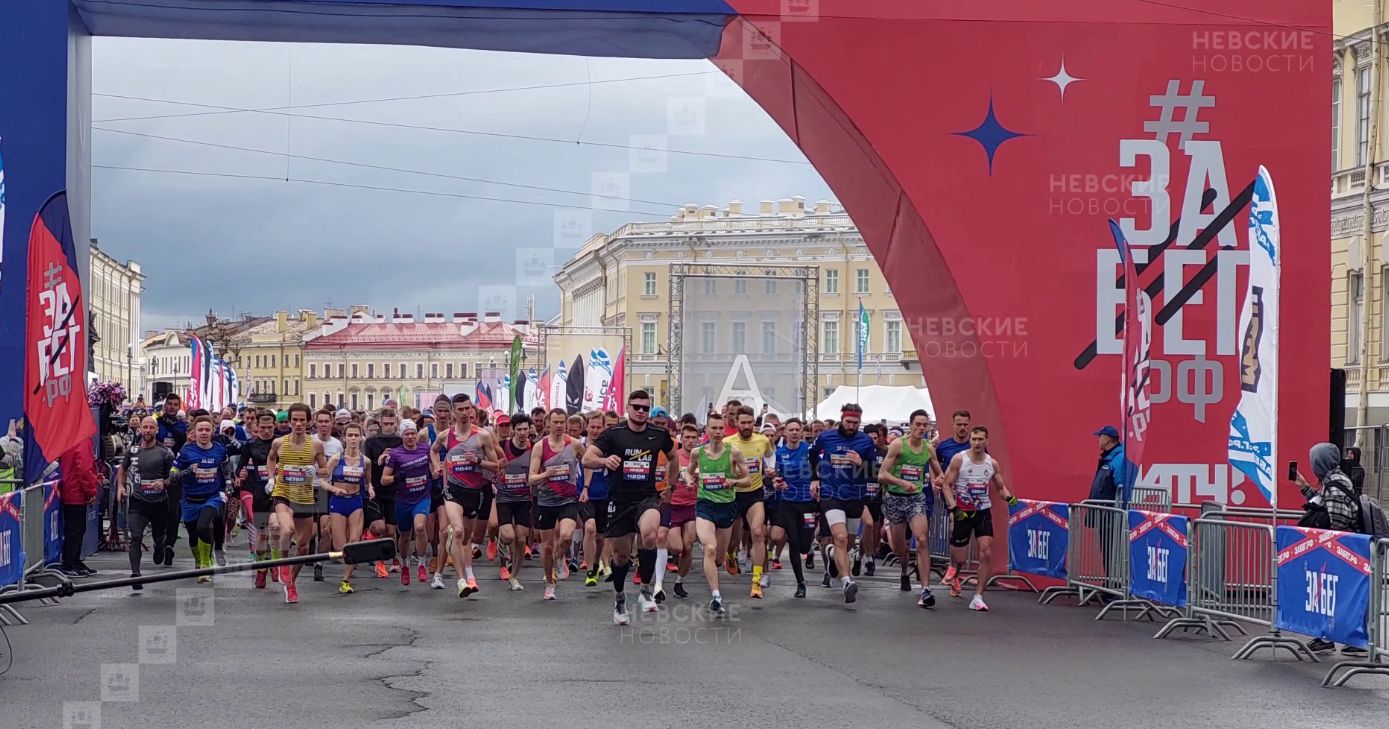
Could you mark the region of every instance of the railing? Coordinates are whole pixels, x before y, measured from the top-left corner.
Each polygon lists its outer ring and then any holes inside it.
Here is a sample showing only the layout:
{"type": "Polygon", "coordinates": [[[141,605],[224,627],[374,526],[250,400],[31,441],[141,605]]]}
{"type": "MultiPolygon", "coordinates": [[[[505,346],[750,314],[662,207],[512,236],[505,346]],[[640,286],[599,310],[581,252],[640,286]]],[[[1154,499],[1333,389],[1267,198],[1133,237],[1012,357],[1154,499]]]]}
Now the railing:
{"type": "Polygon", "coordinates": [[[1384,662],[1389,655],[1389,539],[1379,539],[1374,545],[1370,590],[1370,605],[1367,618],[1367,625],[1370,641],[1367,655],[1364,660],[1341,661],[1332,666],[1321,684],[1325,687],[1339,687],[1355,676],[1369,674],[1389,675],[1389,663],[1384,662]]]}

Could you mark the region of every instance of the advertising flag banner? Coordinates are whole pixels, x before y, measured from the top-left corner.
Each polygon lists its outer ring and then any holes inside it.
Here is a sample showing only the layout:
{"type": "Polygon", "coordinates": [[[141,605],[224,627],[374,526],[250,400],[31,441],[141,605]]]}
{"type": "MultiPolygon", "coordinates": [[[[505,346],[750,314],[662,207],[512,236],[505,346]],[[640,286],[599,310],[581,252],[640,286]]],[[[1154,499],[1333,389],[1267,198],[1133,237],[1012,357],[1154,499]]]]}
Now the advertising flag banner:
{"type": "Polygon", "coordinates": [[[551,367],[546,366],[539,375],[536,387],[536,393],[537,405],[547,410],[551,407],[552,377],[551,367]]]}
{"type": "Polygon", "coordinates": [[[549,408],[566,408],[566,392],[568,384],[569,365],[562,360],[556,363],[550,382],[549,397],[549,408]]]}
{"type": "Polygon", "coordinates": [[[625,396],[625,370],[626,350],[624,345],[620,350],[613,368],[611,380],[606,388],[603,400],[602,409],[623,412],[625,396]]]}
{"type": "Polygon", "coordinates": [[[1185,606],[1187,601],[1186,570],[1189,550],[1186,517],[1132,510],[1128,514],[1132,592],[1134,596],[1177,607],[1185,606]]]}
{"type": "Polygon", "coordinates": [[[1112,220],[1108,222],[1123,266],[1125,296],[1123,349],[1121,376],[1121,421],[1124,431],[1122,435],[1126,458],[1140,469],[1143,464],[1142,458],[1146,443],[1151,412],[1150,383],[1150,357],[1152,336],[1151,297],[1142,288],[1132,250],[1125,239],[1121,227],[1112,220]]]}
{"type": "Polygon", "coordinates": [[[1242,337],[1241,357],[1239,361],[1240,399],[1230,423],[1228,457],[1230,464],[1258,487],[1272,508],[1277,509],[1277,486],[1276,479],[1278,416],[1278,334],[1281,263],[1281,238],[1276,195],[1268,171],[1261,166],[1254,182],[1250,205],[1249,236],[1250,241],[1248,282],[1240,315],[1238,330],[1242,337]]]}
{"type": "Polygon", "coordinates": [[[869,332],[870,323],[868,315],[860,299],[858,313],[856,321],[856,337],[857,369],[862,370],[864,354],[868,350],[869,332]]]}
{"type": "Polygon", "coordinates": [[[601,408],[602,403],[613,374],[613,363],[607,348],[600,347],[590,350],[587,369],[584,379],[582,408],[585,412],[601,408]]]}
{"type": "Polygon", "coordinates": [[[509,395],[506,402],[501,405],[514,412],[522,396],[523,388],[520,378],[523,356],[522,340],[520,335],[516,335],[513,340],[510,351],[509,364],[509,377],[508,381],[509,395]]]}
{"type": "Polygon", "coordinates": [[[1009,506],[1009,562],[1011,570],[1021,573],[1067,579],[1066,558],[1068,546],[1068,529],[1069,505],[1065,503],[1042,501],[1019,500],[1017,504],[1009,506]]]}
{"type": "Polygon", "coordinates": [[[565,408],[570,415],[576,414],[585,408],[584,401],[586,371],[583,359],[579,354],[570,366],[566,382],[565,401],[565,408]]]}
{"type": "Polygon", "coordinates": [[[1279,526],[1276,531],[1277,607],[1274,627],[1338,643],[1367,649],[1369,641],[1367,623],[1371,584],[1371,539],[1369,535],[1320,530],[1291,526],[1279,526]]]}

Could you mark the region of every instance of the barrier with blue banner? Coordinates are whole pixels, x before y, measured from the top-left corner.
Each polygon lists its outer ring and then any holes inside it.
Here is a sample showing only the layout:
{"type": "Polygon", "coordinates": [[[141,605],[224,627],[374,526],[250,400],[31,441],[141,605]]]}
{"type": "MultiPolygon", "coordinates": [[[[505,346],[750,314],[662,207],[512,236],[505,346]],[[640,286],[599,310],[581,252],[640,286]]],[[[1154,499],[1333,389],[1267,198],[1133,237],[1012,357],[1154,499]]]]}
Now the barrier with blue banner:
{"type": "Polygon", "coordinates": [[[87,506],[87,527],[83,539],[83,544],[80,556],[83,560],[95,554],[99,549],[102,528],[101,507],[100,503],[96,502],[87,506]]]}
{"type": "Polygon", "coordinates": [[[1370,546],[1371,540],[1368,535],[1328,531],[1290,526],[1278,526],[1276,532],[1277,605],[1274,627],[1334,642],[1364,648],[1368,647],[1367,616],[1370,595],[1372,567],[1370,546]]]}
{"type": "Polygon", "coordinates": [[[1179,516],[1135,510],[1129,510],[1128,515],[1131,575],[1130,586],[1132,596],[1182,608],[1187,602],[1186,570],[1188,555],[1187,518],[1179,516]]]}
{"type": "Polygon", "coordinates": [[[22,494],[18,492],[11,492],[0,496],[0,588],[18,583],[23,576],[25,561],[23,545],[21,506],[22,494]]]}
{"type": "Polygon", "coordinates": [[[44,501],[43,513],[44,529],[44,548],[43,552],[45,564],[54,564],[60,562],[62,555],[61,551],[63,535],[62,512],[59,490],[56,481],[43,484],[42,490],[44,501]]]}
{"type": "Polygon", "coordinates": [[[1068,546],[1068,524],[1070,508],[1068,504],[1048,501],[1020,500],[1009,508],[1009,564],[1012,571],[1061,579],[1067,579],[1066,558],[1068,546]]]}

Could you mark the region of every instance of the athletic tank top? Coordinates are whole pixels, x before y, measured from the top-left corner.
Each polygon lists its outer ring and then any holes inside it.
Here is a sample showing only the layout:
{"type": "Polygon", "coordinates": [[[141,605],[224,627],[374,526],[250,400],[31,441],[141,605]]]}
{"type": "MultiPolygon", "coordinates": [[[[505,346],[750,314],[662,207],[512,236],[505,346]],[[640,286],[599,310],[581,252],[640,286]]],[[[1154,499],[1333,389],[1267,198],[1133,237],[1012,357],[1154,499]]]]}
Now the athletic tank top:
{"type": "Polygon", "coordinates": [[[396,501],[408,504],[417,504],[429,496],[430,488],[429,481],[432,468],[429,456],[429,447],[422,441],[418,441],[414,450],[407,449],[404,445],[390,449],[387,464],[392,470],[396,492],[396,501]]]}
{"type": "Polygon", "coordinates": [[[895,484],[888,484],[887,489],[888,493],[903,495],[921,493],[924,488],[926,476],[929,472],[929,464],[933,456],[932,449],[928,441],[923,441],[921,451],[911,451],[909,439],[903,439],[900,453],[894,465],[892,475],[917,485],[914,490],[906,490],[895,484]]]}
{"type": "Polygon", "coordinates": [[[971,461],[969,453],[965,452],[962,457],[962,463],[957,480],[954,485],[954,492],[957,508],[967,511],[978,511],[990,509],[989,485],[997,470],[995,461],[986,454],[984,462],[978,463],[971,461]]]}
{"type": "Polygon", "coordinates": [[[501,445],[507,461],[501,473],[502,478],[497,493],[497,501],[504,503],[515,503],[531,500],[531,494],[528,480],[531,458],[531,448],[518,449],[510,438],[501,445]]]}
{"type": "Polygon", "coordinates": [[[690,453],[681,449],[678,454],[681,476],[671,498],[671,506],[693,506],[697,499],[697,489],[695,485],[685,481],[684,475],[688,473],[690,465],[690,453]]]}
{"type": "Polygon", "coordinates": [[[367,462],[365,456],[359,453],[357,465],[349,465],[346,461],[346,455],[340,458],[331,476],[331,481],[335,484],[341,483],[355,486],[359,492],[364,488],[367,469],[367,462]]]}
{"type": "Polygon", "coordinates": [[[314,443],[311,436],[306,436],[302,445],[296,446],[292,443],[292,436],[286,436],[281,439],[278,457],[278,463],[272,497],[283,498],[294,503],[309,505],[315,504],[313,489],[316,472],[314,443]]]}
{"type": "Polygon", "coordinates": [[[487,475],[482,471],[480,463],[483,457],[481,445],[481,431],[475,428],[467,438],[459,439],[455,430],[450,429],[446,437],[445,473],[449,484],[471,489],[482,489],[490,483],[487,475]]]}
{"type": "Polygon", "coordinates": [[[561,474],[547,477],[541,484],[537,492],[537,505],[543,507],[563,506],[577,500],[580,463],[574,451],[572,438],[566,436],[558,452],[553,450],[549,438],[542,441],[542,466],[547,469],[554,467],[560,467],[566,469],[561,474]]]}
{"type": "Polygon", "coordinates": [[[698,487],[698,499],[714,503],[733,503],[737,495],[731,484],[733,480],[732,455],[738,449],[725,445],[722,452],[718,458],[711,458],[707,453],[706,447],[701,446],[695,451],[698,462],[699,478],[698,487]]]}

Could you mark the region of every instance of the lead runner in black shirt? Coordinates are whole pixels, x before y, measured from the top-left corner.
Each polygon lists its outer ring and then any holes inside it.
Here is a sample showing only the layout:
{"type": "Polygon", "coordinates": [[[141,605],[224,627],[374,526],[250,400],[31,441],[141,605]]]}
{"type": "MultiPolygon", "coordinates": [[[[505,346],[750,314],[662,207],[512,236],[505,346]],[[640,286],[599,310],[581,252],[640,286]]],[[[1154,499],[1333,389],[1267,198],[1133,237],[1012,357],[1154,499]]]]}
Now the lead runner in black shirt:
{"type": "MultiPolygon", "coordinates": [[[[675,483],[680,473],[675,442],[667,430],[647,426],[652,400],[645,390],[636,390],[628,396],[626,421],[610,427],[587,447],[583,460],[585,468],[606,469],[611,490],[608,508],[608,526],[605,536],[609,539],[613,549],[612,572],[615,601],[613,620],[617,625],[627,625],[629,621],[625,606],[624,584],[630,565],[631,534],[639,533],[641,540],[639,555],[639,575],[642,583],[638,607],[644,612],[653,612],[658,608],[648,588],[654,579],[656,538],[660,520],[659,506],[662,496],[656,492],[658,453],[666,454],[666,483],[675,483]]],[[[669,498],[669,488],[663,497],[669,498]]]]}

